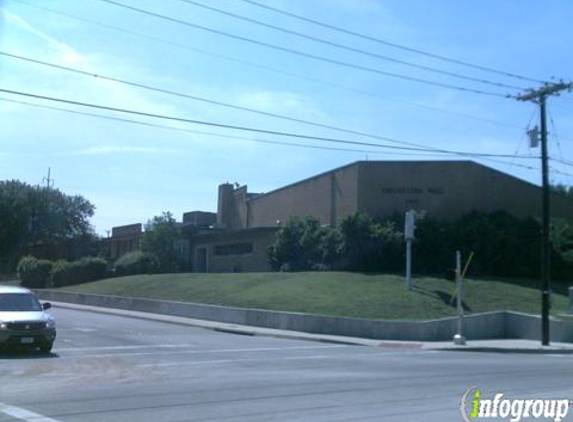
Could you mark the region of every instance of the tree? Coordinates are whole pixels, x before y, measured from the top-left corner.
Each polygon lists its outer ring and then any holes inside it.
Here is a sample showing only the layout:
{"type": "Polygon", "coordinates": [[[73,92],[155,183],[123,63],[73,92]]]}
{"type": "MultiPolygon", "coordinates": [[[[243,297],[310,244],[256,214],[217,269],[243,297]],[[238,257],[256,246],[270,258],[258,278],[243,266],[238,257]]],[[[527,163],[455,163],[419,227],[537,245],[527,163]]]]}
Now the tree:
{"type": "Polygon", "coordinates": [[[178,271],[180,267],[177,254],[176,246],[178,241],[181,240],[181,230],[173,216],[170,212],[163,212],[161,216],[156,216],[145,225],[145,231],[142,236],[141,243],[141,247],[142,251],[155,255],[159,261],[159,270],[162,272],[174,272],[178,271]]]}
{"type": "Polygon", "coordinates": [[[318,218],[310,217],[303,219],[296,217],[290,217],[284,227],[277,232],[275,241],[267,250],[272,269],[286,271],[302,271],[316,269],[333,263],[338,260],[339,245],[336,235],[332,233],[333,229],[321,227],[318,218]]]}
{"type": "Polygon", "coordinates": [[[554,185],[550,185],[550,190],[554,193],[556,193],[560,195],[568,197],[573,198],[573,186],[569,186],[562,184],[556,184],[554,185]]]}
{"type": "Polygon", "coordinates": [[[351,270],[368,271],[396,271],[403,267],[403,246],[402,234],[395,229],[394,223],[389,221],[383,222],[374,221],[369,215],[362,213],[356,213],[345,218],[340,225],[343,241],[342,256],[345,261],[344,266],[351,270]]]}
{"type": "Polygon", "coordinates": [[[0,270],[7,271],[13,271],[19,258],[32,252],[40,257],[49,253],[55,255],[62,250],[62,245],[94,233],[88,219],[93,216],[95,208],[89,201],[79,195],[69,196],[56,189],[31,185],[15,180],[10,181],[0,181],[0,270]]]}

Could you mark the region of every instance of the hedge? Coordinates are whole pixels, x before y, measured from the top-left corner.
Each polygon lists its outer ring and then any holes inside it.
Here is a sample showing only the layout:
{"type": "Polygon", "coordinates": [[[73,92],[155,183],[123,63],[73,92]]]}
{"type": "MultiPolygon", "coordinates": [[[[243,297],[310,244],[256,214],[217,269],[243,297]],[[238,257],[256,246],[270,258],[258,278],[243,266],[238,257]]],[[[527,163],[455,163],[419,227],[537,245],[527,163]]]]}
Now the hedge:
{"type": "Polygon", "coordinates": [[[107,263],[104,259],[88,257],[72,262],[61,260],[54,263],[51,274],[51,279],[53,287],[57,287],[66,286],[84,283],[105,278],[106,274],[107,263]]]}
{"type": "Polygon", "coordinates": [[[32,256],[26,256],[19,261],[17,268],[17,270],[21,286],[29,288],[42,288],[46,287],[49,281],[53,263],[48,260],[38,259],[32,256]]]}
{"type": "Polygon", "coordinates": [[[123,276],[139,274],[149,274],[158,272],[160,265],[158,258],[153,254],[147,252],[137,251],[133,251],[122,256],[114,263],[115,276],[123,276]]]}

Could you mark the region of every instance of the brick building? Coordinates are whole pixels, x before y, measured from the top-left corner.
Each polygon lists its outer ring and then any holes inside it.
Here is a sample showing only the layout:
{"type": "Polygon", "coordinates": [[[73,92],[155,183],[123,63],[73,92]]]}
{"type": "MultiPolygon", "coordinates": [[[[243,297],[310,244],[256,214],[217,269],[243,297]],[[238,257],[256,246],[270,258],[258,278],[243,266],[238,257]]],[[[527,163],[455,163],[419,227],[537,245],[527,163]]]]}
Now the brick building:
{"type": "Polygon", "coordinates": [[[127,225],[112,228],[112,236],[106,240],[109,246],[109,259],[115,260],[125,254],[139,249],[142,232],[142,224],[140,223],[127,225]]]}
{"type": "MultiPolygon", "coordinates": [[[[186,251],[191,269],[197,272],[265,271],[270,269],[266,255],[266,250],[278,229],[291,216],[315,216],[324,225],[336,225],[347,216],[359,212],[382,218],[414,209],[439,220],[451,221],[472,211],[490,212],[503,210],[519,217],[539,217],[541,210],[541,187],[472,161],[358,161],[263,194],[248,192],[247,186],[236,187],[228,182],[219,186],[217,213],[195,214],[194,218],[209,222],[208,226],[191,225],[192,230],[187,230],[188,247],[186,251]]],[[[552,216],[573,219],[573,200],[552,193],[552,216]]]]}

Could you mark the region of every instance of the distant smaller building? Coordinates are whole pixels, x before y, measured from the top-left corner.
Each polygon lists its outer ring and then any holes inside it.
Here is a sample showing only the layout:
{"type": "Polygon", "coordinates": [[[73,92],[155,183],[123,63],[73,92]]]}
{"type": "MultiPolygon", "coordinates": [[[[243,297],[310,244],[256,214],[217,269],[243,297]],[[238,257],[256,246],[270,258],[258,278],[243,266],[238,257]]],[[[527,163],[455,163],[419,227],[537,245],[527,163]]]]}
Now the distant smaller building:
{"type": "Polygon", "coordinates": [[[190,212],[183,213],[183,225],[190,225],[199,228],[208,228],[215,225],[217,220],[217,214],[212,212],[198,211],[194,211],[190,212]]]}
{"type": "Polygon", "coordinates": [[[140,223],[114,227],[112,229],[112,235],[109,241],[109,259],[114,260],[129,252],[135,251],[140,249],[140,244],[142,233],[142,224],[140,223]]]}
{"type": "Polygon", "coordinates": [[[223,272],[244,272],[271,271],[266,252],[269,245],[273,243],[278,227],[260,227],[256,228],[233,230],[212,230],[197,233],[190,237],[191,265],[192,271],[201,273],[212,272],[216,273],[223,272]]]}

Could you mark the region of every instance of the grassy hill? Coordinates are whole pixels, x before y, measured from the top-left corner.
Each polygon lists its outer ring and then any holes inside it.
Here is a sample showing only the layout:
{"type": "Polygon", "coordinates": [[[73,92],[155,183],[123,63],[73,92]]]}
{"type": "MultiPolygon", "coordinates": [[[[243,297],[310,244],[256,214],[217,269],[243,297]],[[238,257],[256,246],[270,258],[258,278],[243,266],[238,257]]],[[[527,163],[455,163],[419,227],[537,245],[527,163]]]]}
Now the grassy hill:
{"type": "MultiPolygon", "coordinates": [[[[414,278],[415,288],[411,291],[406,290],[403,277],[392,275],[349,273],[343,272],[302,272],[298,273],[185,274],[141,275],[108,279],[76,286],[62,287],[62,291],[137,297],[286,311],[377,319],[394,319],[411,320],[436,318],[456,315],[455,301],[451,300],[456,288],[453,282],[435,278],[414,278]]],[[[519,280],[465,280],[464,285],[464,305],[467,313],[474,313],[499,310],[511,310],[535,314],[540,312],[539,281],[519,280]]],[[[562,283],[553,283],[553,315],[565,313],[568,305],[567,286],[562,283]]]]}

